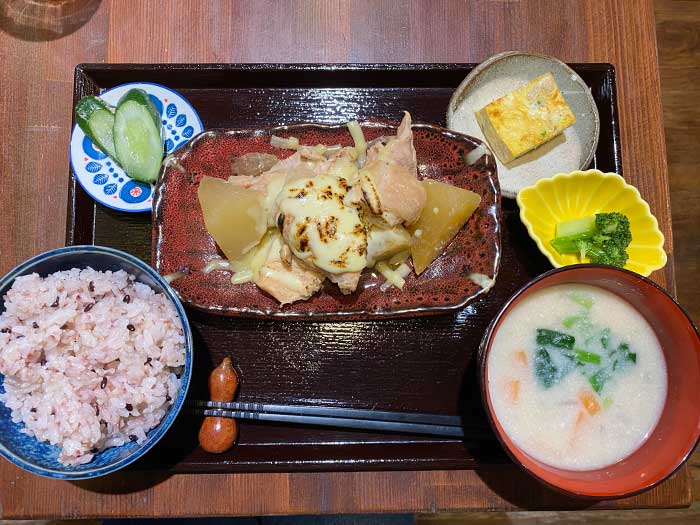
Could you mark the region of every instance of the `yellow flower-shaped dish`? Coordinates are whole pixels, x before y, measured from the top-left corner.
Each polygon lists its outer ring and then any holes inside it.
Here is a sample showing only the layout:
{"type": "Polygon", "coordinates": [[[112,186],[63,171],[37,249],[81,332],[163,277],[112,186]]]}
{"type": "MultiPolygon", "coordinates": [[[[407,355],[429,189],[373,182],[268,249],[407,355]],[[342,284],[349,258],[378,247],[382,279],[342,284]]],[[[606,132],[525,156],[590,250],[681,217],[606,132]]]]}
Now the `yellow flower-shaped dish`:
{"type": "Polygon", "coordinates": [[[590,170],[557,174],[550,178],[542,179],[535,184],[521,190],[517,196],[521,219],[538,248],[550,261],[555,268],[583,262],[575,255],[560,255],[549,243],[554,238],[556,223],[593,215],[597,213],[618,211],[626,215],[630,221],[632,240],[627,250],[629,257],[625,268],[644,276],[664,267],[668,258],[663,248],[664,237],[658,226],[658,222],[651,212],[648,203],[642,199],[638,190],[633,186],[626,183],[622,177],[614,173],[604,173],[598,170],[590,170]]]}

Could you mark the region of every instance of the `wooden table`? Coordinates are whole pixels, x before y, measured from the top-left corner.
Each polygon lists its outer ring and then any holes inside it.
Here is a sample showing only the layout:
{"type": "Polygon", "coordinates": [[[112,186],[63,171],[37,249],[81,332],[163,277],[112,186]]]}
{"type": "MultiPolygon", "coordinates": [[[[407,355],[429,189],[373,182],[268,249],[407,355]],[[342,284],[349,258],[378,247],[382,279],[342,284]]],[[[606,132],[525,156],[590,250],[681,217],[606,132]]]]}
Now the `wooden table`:
{"type": "MultiPolygon", "coordinates": [[[[651,1],[565,0],[467,2],[327,1],[187,1],[103,0],[92,17],[83,27],[62,38],[42,42],[39,34],[16,27],[6,18],[0,18],[0,93],[0,122],[5,133],[0,146],[0,176],[4,187],[0,195],[0,272],[32,255],[63,244],[67,191],[68,142],[70,134],[73,68],[83,62],[477,62],[502,50],[521,49],[551,54],[569,62],[610,62],[616,66],[625,175],[649,202],[667,239],[669,264],[652,278],[665,287],[675,290],[668,184],[656,49],[653,7],[651,1]]],[[[236,515],[366,512],[428,512],[470,509],[621,508],[686,506],[692,499],[686,467],[659,486],[637,497],[594,504],[572,500],[545,489],[510,465],[483,471],[450,471],[207,475],[180,475],[129,473],[87,482],[57,482],[29,475],[4,461],[0,463],[0,518],[236,515]]]]}

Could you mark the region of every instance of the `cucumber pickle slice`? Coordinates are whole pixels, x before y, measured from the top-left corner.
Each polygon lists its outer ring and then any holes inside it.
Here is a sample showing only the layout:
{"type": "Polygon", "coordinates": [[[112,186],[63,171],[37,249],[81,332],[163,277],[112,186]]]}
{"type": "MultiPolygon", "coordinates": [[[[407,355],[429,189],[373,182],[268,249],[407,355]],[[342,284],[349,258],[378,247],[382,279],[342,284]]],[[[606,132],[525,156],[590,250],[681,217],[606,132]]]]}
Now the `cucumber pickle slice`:
{"type": "Polygon", "coordinates": [[[116,155],[121,165],[130,177],[143,182],[152,183],[156,180],[159,172],[164,154],[160,117],[154,105],[145,91],[140,89],[132,89],[123,96],[118,103],[114,119],[113,135],[116,155]]]}
{"type": "Polygon", "coordinates": [[[76,122],[82,130],[102,152],[106,154],[118,162],[113,137],[113,130],[115,118],[113,108],[97,97],[89,96],[81,99],[76,106],[75,111],[76,122]]]}

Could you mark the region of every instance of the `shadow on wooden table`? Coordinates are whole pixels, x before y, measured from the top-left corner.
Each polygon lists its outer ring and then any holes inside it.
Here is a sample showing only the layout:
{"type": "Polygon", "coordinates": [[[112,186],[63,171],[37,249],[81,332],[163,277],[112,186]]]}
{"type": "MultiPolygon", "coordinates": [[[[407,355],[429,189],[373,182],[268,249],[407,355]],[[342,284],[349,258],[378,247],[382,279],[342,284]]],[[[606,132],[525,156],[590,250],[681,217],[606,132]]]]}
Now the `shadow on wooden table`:
{"type": "Polygon", "coordinates": [[[487,468],[478,468],[474,470],[489,488],[509,504],[524,510],[564,509],[571,510],[588,510],[594,505],[595,501],[584,500],[567,496],[547,487],[510,463],[502,466],[491,466],[487,468]]]}
{"type": "Polygon", "coordinates": [[[87,23],[99,8],[101,0],[76,0],[60,2],[45,0],[3,0],[0,4],[0,29],[10,35],[25,41],[51,41],[69,35],[87,23]]]}
{"type": "Polygon", "coordinates": [[[83,490],[96,493],[107,494],[128,494],[143,491],[154,487],[167,480],[172,474],[165,471],[161,472],[147,471],[122,471],[111,475],[89,480],[71,481],[70,483],[83,490]]]}

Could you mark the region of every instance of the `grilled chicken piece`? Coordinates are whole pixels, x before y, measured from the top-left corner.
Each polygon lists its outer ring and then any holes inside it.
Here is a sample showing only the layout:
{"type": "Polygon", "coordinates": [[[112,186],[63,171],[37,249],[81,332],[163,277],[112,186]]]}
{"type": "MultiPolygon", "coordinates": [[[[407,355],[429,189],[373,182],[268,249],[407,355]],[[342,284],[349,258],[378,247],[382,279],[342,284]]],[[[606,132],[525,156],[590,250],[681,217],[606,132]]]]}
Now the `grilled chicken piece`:
{"type": "Polygon", "coordinates": [[[399,253],[410,250],[411,246],[411,236],[407,230],[400,225],[390,229],[381,228],[372,226],[368,231],[368,243],[367,256],[368,266],[372,266],[378,261],[387,259],[399,253]]]}
{"type": "Polygon", "coordinates": [[[329,274],[342,274],[348,272],[360,272],[366,265],[366,230],[360,218],[359,209],[345,202],[348,192],[347,180],[327,174],[322,174],[312,177],[287,179],[282,190],[277,197],[278,225],[284,239],[296,256],[306,264],[329,274]]]}
{"type": "Polygon", "coordinates": [[[419,180],[403,166],[397,163],[388,163],[381,160],[376,160],[368,163],[360,173],[360,182],[364,197],[372,212],[381,216],[391,227],[400,224],[409,225],[419,218],[426,201],[426,193],[419,180]]]}
{"type": "Polygon", "coordinates": [[[406,112],[395,136],[370,146],[363,169],[358,170],[355,147],[346,147],[325,153],[319,148],[303,146],[290,156],[278,162],[269,170],[256,176],[236,176],[229,178],[232,184],[265,192],[265,211],[269,226],[276,226],[283,235],[268,252],[267,257],[255,280],[257,285],[283,304],[307,299],[319,290],[325,278],[337,284],[344,295],[356,291],[364,267],[408,248],[411,237],[401,225],[408,225],[418,220],[426,201],[426,192],[417,177],[416,153],[413,145],[410,114],[406,112]]]}
{"type": "MultiPolygon", "coordinates": [[[[326,277],[332,282],[338,285],[341,292],[346,295],[355,291],[358,285],[359,280],[361,276],[361,272],[347,272],[340,274],[335,274],[327,272],[324,272],[326,277]]],[[[295,257],[288,244],[283,244],[280,253],[280,257],[283,263],[288,266],[294,263],[300,264],[302,268],[309,269],[313,272],[317,272],[319,270],[313,267],[309,268],[305,262],[295,257]]]]}
{"type": "Polygon", "coordinates": [[[266,261],[260,269],[254,282],[259,287],[271,295],[283,305],[309,298],[320,289],[324,279],[322,274],[313,270],[302,264],[289,252],[283,252],[283,245],[278,238],[270,250],[266,261]]]}
{"type": "Polygon", "coordinates": [[[415,176],[417,176],[417,167],[416,152],[413,143],[411,124],[411,117],[408,112],[404,112],[404,117],[397,130],[396,136],[390,138],[384,143],[380,142],[370,147],[367,153],[367,162],[371,161],[379,157],[390,160],[399,164],[405,167],[415,176]]]}
{"type": "Polygon", "coordinates": [[[341,292],[345,295],[353,293],[357,288],[361,276],[361,272],[347,272],[340,274],[327,274],[327,276],[331,282],[337,284],[341,292]]]}
{"type": "Polygon", "coordinates": [[[377,143],[370,148],[367,162],[359,174],[361,188],[365,199],[372,212],[381,216],[391,227],[400,224],[408,225],[416,221],[421,214],[427,198],[425,190],[417,177],[416,153],[412,142],[411,121],[410,114],[406,113],[395,137],[390,138],[386,144],[377,143]]]}

